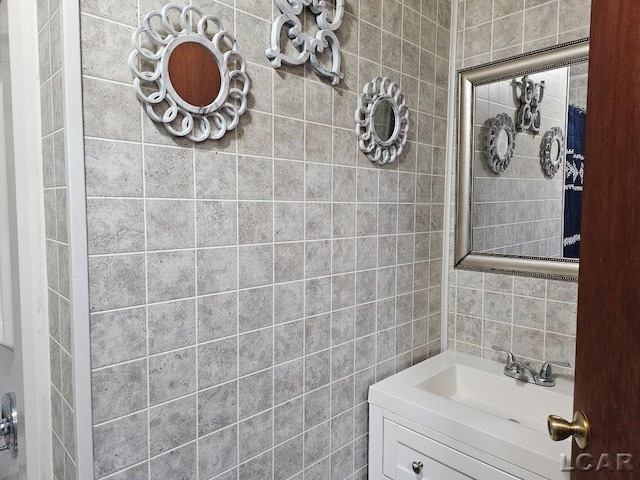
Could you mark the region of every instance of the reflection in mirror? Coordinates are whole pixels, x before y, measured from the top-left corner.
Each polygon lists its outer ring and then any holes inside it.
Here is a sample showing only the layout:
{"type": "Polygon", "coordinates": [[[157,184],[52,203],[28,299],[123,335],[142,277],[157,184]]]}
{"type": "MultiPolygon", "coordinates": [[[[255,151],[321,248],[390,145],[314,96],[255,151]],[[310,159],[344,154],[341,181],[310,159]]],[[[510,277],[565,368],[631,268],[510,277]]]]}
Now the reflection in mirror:
{"type": "Polygon", "coordinates": [[[544,134],[541,145],[540,154],[540,161],[545,175],[549,178],[553,178],[559,169],[563,165],[564,151],[564,135],[562,129],[558,127],[553,127],[544,134]]]}
{"type": "Polygon", "coordinates": [[[580,231],[582,180],[584,173],[583,154],[588,62],[588,41],[584,40],[468,69],[459,72],[458,187],[455,265],[459,267],[577,280],[580,231]],[[539,128],[529,128],[514,132],[510,162],[504,171],[494,168],[495,160],[509,152],[509,143],[502,131],[495,128],[496,116],[517,119],[521,109],[523,77],[531,85],[544,85],[544,94],[539,95],[535,111],[539,118],[539,128]]]}
{"type": "Polygon", "coordinates": [[[566,161],[564,167],[564,214],[563,237],[563,256],[569,258],[579,258],[581,231],[582,198],[585,160],[584,151],[586,126],[587,102],[588,63],[569,66],[569,101],[566,132],[566,161]]]}
{"type": "Polygon", "coordinates": [[[483,128],[483,136],[485,140],[484,155],[486,158],[489,169],[496,175],[501,175],[508,167],[513,156],[513,151],[515,147],[515,138],[514,123],[511,117],[505,113],[501,113],[485,121],[483,128]]]}
{"type": "MultiPolygon", "coordinates": [[[[520,87],[518,78],[511,78],[478,86],[475,90],[475,114],[474,136],[476,143],[473,166],[473,251],[524,256],[547,257],[563,257],[564,199],[564,175],[546,175],[540,164],[540,155],[543,133],[553,129],[561,134],[568,129],[570,67],[562,67],[528,75],[529,82],[545,85],[544,98],[540,108],[540,134],[534,134],[527,130],[517,134],[513,156],[508,168],[498,177],[483,161],[484,140],[488,134],[486,121],[503,111],[515,116],[519,107],[520,87]]],[[[550,161],[560,167],[564,164],[563,158],[558,158],[563,149],[558,138],[552,137],[550,145],[550,161]]],[[[507,134],[502,130],[498,133],[497,146],[498,155],[506,153],[507,134]]]]}
{"type": "Polygon", "coordinates": [[[177,94],[189,104],[199,107],[204,107],[214,102],[220,93],[221,83],[220,69],[216,60],[209,49],[196,42],[186,42],[177,46],[171,53],[168,63],[168,77],[177,94]]]}
{"type": "Polygon", "coordinates": [[[551,147],[551,154],[550,156],[552,163],[556,163],[560,161],[562,159],[558,158],[561,152],[560,145],[560,139],[556,139],[552,142],[551,147]]]}
{"type": "Polygon", "coordinates": [[[374,132],[383,143],[389,141],[394,133],[396,122],[396,113],[391,102],[387,99],[381,99],[374,108],[373,117],[373,128],[374,132]]]}

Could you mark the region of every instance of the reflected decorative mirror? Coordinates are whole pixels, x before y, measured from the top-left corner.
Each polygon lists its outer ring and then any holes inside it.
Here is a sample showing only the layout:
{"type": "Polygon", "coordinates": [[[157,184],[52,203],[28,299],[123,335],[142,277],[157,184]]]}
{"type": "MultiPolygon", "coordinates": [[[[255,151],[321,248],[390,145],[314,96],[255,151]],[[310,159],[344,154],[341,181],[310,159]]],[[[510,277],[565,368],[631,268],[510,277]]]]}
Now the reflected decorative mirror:
{"type": "Polygon", "coordinates": [[[221,22],[214,16],[205,15],[194,6],[182,7],[175,4],[168,4],[159,11],[150,12],[144,17],[143,26],[133,33],[132,42],[135,48],[129,58],[129,66],[134,76],[134,88],[148,115],[155,122],[162,123],[170,134],[199,142],[209,139],[219,139],[238,125],[240,116],[245,112],[250,83],[246,73],[246,63],[232,34],[225,30],[221,22]]]}
{"type": "Polygon", "coordinates": [[[370,161],[381,165],[392,163],[401,154],[406,143],[409,126],[409,110],[405,102],[405,97],[398,85],[387,78],[377,77],[365,86],[362,93],[359,97],[359,104],[355,114],[356,126],[355,130],[359,140],[359,147],[370,161]]]}
{"type": "Polygon", "coordinates": [[[552,127],[551,130],[547,131],[544,136],[542,141],[540,159],[543,170],[547,177],[553,178],[562,164],[564,155],[564,137],[562,131],[559,127],[552,127]]]}
{"type": "Polygon", "coordinates": [[[585,39],[483,65],[458,71],[457,168],[457,183],[455,242],[455,267],[459,268],[569,280],[578,280],[582,182],[585,158],[583,153],[589,42],[585,39]],[[534,100],[538,91],[537,105],[544,94],[544,110],[537,109],[539,120],[536,124],[545,135],[536,134],[530,128],[509,138],[508,117],[517,118],[525,85],[534,100]]]}
{"type": "Polygon", "coordinates": [[[515,140],[514,123],[511,117],[505,113],[501,113],[489,121],[489,126],[487,138],[486,154],[490,168],[495,174],[500,175],[506,170],[512,158],[515,145],[515,140]]]}

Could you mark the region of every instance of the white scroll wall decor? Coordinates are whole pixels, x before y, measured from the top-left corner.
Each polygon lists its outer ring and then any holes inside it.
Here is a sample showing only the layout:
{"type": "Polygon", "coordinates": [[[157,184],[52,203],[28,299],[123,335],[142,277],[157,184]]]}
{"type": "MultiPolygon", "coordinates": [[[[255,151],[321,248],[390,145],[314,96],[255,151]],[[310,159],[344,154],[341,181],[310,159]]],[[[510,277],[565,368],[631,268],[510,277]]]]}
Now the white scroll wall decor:
{"type": "Polygon", "coordinates": [[[332,85],[337,85],[344,76],[341,70],[341,57],[339,40],[334,32],[340,27],[344,14],[344,0],[335,0],[335,14],[330,18],[331,13],[324,0],[275,0],[281,14],[273,21],[271,35],[271,46],[265,52],[273,67],[277,68],[281,67],[282,63],[289,65],[301,65],[307,62],[319,76],[326,77],[331,80],[332,85]],[[298,17],[303,13],[304,7],[308,7],[314,15],[318,30],[314,37],[308,36],[303,30],[302,20],[298,17]],[[284,30],[298,53],[295,57],[284,53],[285,46],[281,45],[281,37],[284,30]],[[318,55],[328,49],[330,50],[331,67],[326,66],[318,59],[318,55]]]}
{"type": "Polygon", "coordinates": [[[394,162],[402,152],[407,140],[407,136],[409,128],[409,109],[405,102],[405,96],[398,85],[387,78],[376,77],[364,87],[363,92],[359,97],[359,103],[355,113],[355,131],[358,138],[359,148],[371,162],[382,165],[394,162]]]}
{"type": "Polygon", "coordinates": [[[246,62],[238,48],[235,38],[216,17],[205,14],[194,6],[182,7],[176,4],[168,4],[159,11],[150,12],[144,17],[141,28],[137,29],[132,36],[133,50],[129,57],[129,66],[134,76],[133,86],[149,117],[155,122],[162,123],[169,133],[178,137],[186,137],[195,142],[221,138],[238,125],[240,116],[246,111],[250,82],[246,73],[246,62]]]}

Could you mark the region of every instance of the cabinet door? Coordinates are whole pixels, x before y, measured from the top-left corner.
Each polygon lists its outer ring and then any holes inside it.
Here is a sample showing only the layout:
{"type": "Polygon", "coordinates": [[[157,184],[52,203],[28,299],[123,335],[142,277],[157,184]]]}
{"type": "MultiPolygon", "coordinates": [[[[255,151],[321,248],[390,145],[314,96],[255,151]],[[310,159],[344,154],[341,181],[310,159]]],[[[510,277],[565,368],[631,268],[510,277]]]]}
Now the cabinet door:
{"type": "Polygon", "coordinates": [[[397,480],[518,480],[513,476],[426,437],[385,419],[384,426],[384,475],[397,480]],[[414,461],[420,466],[419,473],[415,473],[413,469],[414,461]]]}

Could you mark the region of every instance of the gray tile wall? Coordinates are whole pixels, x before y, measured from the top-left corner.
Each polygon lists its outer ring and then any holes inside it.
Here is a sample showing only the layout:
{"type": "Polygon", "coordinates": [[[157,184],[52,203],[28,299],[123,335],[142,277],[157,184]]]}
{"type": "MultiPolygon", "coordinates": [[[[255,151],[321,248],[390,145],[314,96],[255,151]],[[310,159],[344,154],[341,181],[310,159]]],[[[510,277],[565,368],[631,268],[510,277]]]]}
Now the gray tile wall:
{"type": "Polygon", "coordinates": [[[347,13],[338,34],[342,44],[345,79],[334,89],[305,67],[273,69],[264,54],[276,8],[272,1],[226,0],[193,2],[206,12],[220,17],[246,56],[252,87],[248,110],[237,129],[221,141],[195,145],[172,138],[146,117],[135,96],[127,66],[131,35],[144,14],[163,5],[156,1],[121,0],[110,2],[81,2],[90,286],[95,478],[126,479],[188,478],[363,479],[367,477],[367,389],[370,384],[440,351],[443,214],[450,10],[450,0],[346,0],[347,13]],[[359,91],[378,74],[400,82],[412,110],[410,140],[399,162],[382,168],[372,164],[358,151],[353,120],[359,91]]]}
{"type": "Polygon", "coordinates": [[[54,476],[57,480],[76,479],[76,453],[72,346],[73,336],[71,317],[70,270],[67,207],[67,169],[64,136],[63,107],[64,103],[62,66],[61,21],[60,2],[55,0],[38,0],[38,9],[41,115],[45,225],[47,272],[50,353],[53,463],[54,476]]]}
{"type": "MultiPolygon", "coordinates": [[[[453,255],[449,256],[448,318],[447,323],[449,348],[479,356],[495,357],[490,346],[497,344],[510,349],[518,356],[529,359],[534,365],[546,360],[560,359],[573,363],[575,356],[575,344],[577,283],[550,281],[514,276],[453,270],[453,255]]],[[[589,36],[590,0],[461,0],[458,5],[457,68],[468,67],[533,50],[589,36]]],[[[453,230],[450,234],[453,243],[453,230]]]]}

